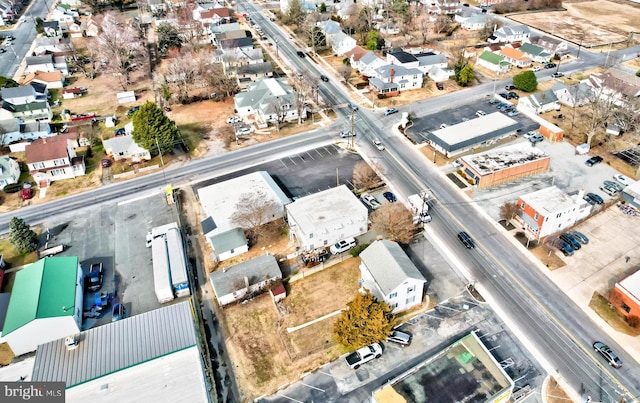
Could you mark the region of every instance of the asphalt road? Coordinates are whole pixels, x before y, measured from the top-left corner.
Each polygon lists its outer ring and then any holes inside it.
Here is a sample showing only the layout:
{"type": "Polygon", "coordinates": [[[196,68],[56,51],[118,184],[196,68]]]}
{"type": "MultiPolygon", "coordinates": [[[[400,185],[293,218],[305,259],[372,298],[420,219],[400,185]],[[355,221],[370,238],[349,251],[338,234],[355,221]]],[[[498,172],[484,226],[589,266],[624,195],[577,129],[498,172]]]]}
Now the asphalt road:
{"type": "Polygon", "coordinates": [[[0,54],[0,76],[12,78],[17,71],[20,64],[30,48],[37,34],[35,28],[35,19],[39,17],[44,20],[48,12],[48,7],[52,7],[51,0],[32,0],[31,5],[27,7],[20,18],[21,22],[16,24],[12,30],[3,31],[3,36],[8,35],[12,35],[16,38],[8,48],[5,53],[0,54]]]}

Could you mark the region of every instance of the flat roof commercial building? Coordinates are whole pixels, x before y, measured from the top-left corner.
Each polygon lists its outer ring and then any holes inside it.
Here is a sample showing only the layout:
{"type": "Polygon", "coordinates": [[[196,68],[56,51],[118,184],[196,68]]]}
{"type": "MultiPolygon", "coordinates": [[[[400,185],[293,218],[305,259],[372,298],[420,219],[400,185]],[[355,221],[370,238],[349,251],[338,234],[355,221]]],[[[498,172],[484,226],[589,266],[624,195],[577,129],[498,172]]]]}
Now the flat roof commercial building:
{"type": "Polygon", "coordinates": [[[633,316],[640,317],[640,270],[639,270],[616,283],[612,291],[609,301],[627,318],[633,316]]]}
{"type": "Polygon", "coordinates": [[[504,114],[499,112],[495,112],[484,116],[479,117],[464,122],[441,129],[435,130],[427,135],[427,140],[431,146],[441,153],[449,157],[454,156],[473,149],[476,147],[491,144],[507,136],[514,134],[519,126],[517,122],[504,114]]]}
{"type": "Polygon", "coordinates": [[[548,171],[550,164],[550,157],[543,151],[534,147],[528,142],[502,147],[483,152],[462,157],[458,159],[461,165],[462,170],[468,178],[472,179],[478,188],[484,188],[493,186],[538,173],[548,171]]]}

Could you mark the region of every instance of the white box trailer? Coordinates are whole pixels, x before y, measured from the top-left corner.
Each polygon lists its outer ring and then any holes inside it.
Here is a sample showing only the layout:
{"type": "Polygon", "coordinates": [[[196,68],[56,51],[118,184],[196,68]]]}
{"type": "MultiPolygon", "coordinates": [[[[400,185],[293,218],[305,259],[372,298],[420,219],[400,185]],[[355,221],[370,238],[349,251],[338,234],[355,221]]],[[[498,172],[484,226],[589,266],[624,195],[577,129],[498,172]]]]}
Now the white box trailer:
{"type": "Polygon", "coordinates": [[[168,254],[165,236],[156,236],[152,242],[152,254],[155,292],[159,302],[164,303],[171,301],[174,299],[173,289],[170,274],[169,267],[168,254]]]}

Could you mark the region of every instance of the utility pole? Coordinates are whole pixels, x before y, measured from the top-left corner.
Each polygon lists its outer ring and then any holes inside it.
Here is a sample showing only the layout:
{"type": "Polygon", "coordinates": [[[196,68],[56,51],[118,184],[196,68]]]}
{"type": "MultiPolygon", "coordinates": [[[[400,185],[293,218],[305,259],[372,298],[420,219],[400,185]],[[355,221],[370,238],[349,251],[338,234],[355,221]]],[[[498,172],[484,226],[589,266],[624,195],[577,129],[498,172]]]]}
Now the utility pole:
{"type": "Polygon", "coordinates": [[[355,144],[355,134],[356,136],[355,129],[355,109],[354,111],[352,107],[351,110],[351,137],[350,135],[351,141],[351,148],[354,148],[355,144]]]}

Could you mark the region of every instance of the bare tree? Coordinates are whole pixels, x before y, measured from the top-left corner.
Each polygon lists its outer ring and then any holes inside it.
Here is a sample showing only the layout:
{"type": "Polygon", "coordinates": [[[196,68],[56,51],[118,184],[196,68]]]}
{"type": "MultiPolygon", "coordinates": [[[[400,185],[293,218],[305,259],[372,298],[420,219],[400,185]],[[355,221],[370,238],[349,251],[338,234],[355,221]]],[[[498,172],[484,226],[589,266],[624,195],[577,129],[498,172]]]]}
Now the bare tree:
{"type": "Polygon", "coordinates": [[[499,215],[500,213],[500,218],[508,223],[509,223],[512,218],[519,212],[519,208],[517,202],[511,202],[507,201],[500,206],[499,215]]]}
{"type": "Polygon", "coordinates": [[[380,179],[376,173],[376,169],[383,169],[378,165],[372,162],[373,168],[368,163],[363,161],[358,163],[354,166],[353,175],[353,182],[355,187],[359,189],[371,189],[376,187],[380,183],[380,179]]]}
{"type": "Polygon", "coordinates": [[[202,73],[200,70],[201,65],[191,52],[183,52],[174,58],[169,60],[166,76],[166,81],[173,84],[173,85],[177,90],[179,102],[184,102],[188,100],[190,91],[192,91],[194,83],[202,78],[202,73]]]}
{"type": "Polygon", "coordinates": [[[586,116],[583,120],[587,129],[586,138],[586,144],[591,145],[593,139],[597,133],[598,129],[602,128],[607,121],[612,115],[615,105],[615,96],[606,94],[603,88],[595,89],[593,99],[585,107],[586,116]]]}
{"type": "Polygon", "coordinates": [[[269,222],[275,219],[280,207],[277,202],[267,196],[264,191],[259,190],[255,192],[241,194],[235,207],[236,211],[231,215],[231,222],[246,230],[250,238],[256,241],[259,235],[256,230],[260,226],[269,222]]]}
{"type": "Polygon", "coordinates": [[[413,220],[413,215],[410,210],[400,203],[387,203],[376,210],[371,214],[372,229],[381,234],[386,238],[393,241],[401,243],[409,243],[416,233],[417,227],[413,220]]]}
{"type": "Polygon", "coordinates": [[[101,28],[103,30],[97,39],[98,52],[101,58],[101,63],[105,68],[105,70],[118,76],[121,85],[124,91],[130,84],[130,74],[138,68],[145,61],[146,49],[136,30],[131,26],[130,21],[121,20],[112,13],[108,13],[104,16],[101,28]]]}
{"type": "Polygon", "coordinates": [[[313,12],[307,13],[302,23],[298,27],[302,34],[307,45],[313,49],[313,53],[317,53],[317,51],[326,48],[327,44],[325,35],[320,28],[316,25],[321,19],[320,12],[313,12]]]}
{"type": "Polygon", "coordinates": [[[352,73],[353,69],[350,65],[346,65],[345,64],[338,66],[336,69],[336,71],[340,77],[342,77],[348,84],[348,81],[352,73]]]}
{"type": "Polygon", "coordinates": [[[554,235],[549,235],[544,239],[543,244],[548,250],[548,256],[549,256],[554,252],[558,250],[560,250],[561,247],[563,242],[558,236],[554,235]]]}
{"type": "Polygon", "coordinates": [[[192,0],[188,0],[184,6],[178,8],[173,12],[180,28],[181,37],[184,39],[185,45],[193,50],[197,49],[199,46],[199,39],[205,32],[202,22],[194,18],[194,11],[198,6],[196,2],[192,0]]]}
{"type": "Polygon", "coordinates": [[[450,17],[443,15],[439,15],[434,23],[434,29],[436,33],[441,33],[445,31],[449,28],[451,21],[450,17]]]}

